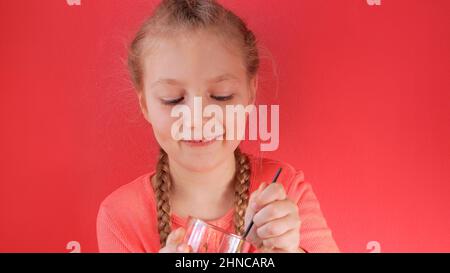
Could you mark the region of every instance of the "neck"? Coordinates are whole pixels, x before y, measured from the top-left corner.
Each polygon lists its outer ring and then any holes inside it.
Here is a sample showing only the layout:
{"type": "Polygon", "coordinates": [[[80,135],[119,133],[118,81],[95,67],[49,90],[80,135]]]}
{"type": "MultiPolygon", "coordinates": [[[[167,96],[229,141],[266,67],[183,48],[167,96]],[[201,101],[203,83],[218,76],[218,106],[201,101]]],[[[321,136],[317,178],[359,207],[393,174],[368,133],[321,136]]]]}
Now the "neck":
{"type": "Polygon", "coordinates": [[[195,171],[185,168],[179,164],[174,159],[169,158],[169,163],[172,180],[172,190],[171,194],[175,196],[182,196],[191,200],[203,200],[206,202],[219,202],[228,198],[230,194],[233,194],[234,190],[235,160],[234,155],[232,155],[217,166],[209,170],[195,171]],[[205,193],[209,193],[206,196],[205,193]]]}

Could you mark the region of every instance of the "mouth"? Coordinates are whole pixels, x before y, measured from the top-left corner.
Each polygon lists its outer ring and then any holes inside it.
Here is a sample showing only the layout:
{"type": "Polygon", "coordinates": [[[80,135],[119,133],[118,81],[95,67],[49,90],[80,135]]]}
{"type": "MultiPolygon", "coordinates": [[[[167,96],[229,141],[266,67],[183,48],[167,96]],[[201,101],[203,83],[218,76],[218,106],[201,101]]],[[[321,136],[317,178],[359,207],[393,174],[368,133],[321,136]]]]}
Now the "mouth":
{"type": "Polygon", "coordinates": [[[212,144],[217,141],[217,138],[219,137],[215,137],[211,139],[192,140],[180,140],[184,143],[190,146],[198,147],[211,145],[212,144]]]}

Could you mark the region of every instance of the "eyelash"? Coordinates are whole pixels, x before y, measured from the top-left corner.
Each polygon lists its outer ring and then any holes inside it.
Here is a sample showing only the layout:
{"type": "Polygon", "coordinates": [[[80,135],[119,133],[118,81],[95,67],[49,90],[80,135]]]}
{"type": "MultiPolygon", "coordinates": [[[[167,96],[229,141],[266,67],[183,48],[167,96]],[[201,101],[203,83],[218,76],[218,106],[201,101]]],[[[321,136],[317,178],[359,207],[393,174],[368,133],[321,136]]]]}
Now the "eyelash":
{"type": "Polygon", "coordinates": [[[233,98],[233,94],[226,96],[217,96],[211,95],[211,99],[212,98],[218,101],[227,101],[232,99],[233,98]]]}
{"type": "MultiPolygon", "coordinates": [[[[162,100],[164,104],[171,105],[175,105],[183,101],[184,99],[184,97],[179,97],[181,98],[178,98],[170,100],[162,100]]],[[[217,96],[211,95],[211,99],[212,98],[218,101],[227,101],[232,99],[233,97],[233,95],[223,96],[217,96]]]]}
{"type": "Polygon", "coordinates": [[[184,98],[185,97],[180,97],[180,98],[169,100],[162,100],[163,103],[167,105],[173,105],[177,104],[183,100],[184,98]]]}

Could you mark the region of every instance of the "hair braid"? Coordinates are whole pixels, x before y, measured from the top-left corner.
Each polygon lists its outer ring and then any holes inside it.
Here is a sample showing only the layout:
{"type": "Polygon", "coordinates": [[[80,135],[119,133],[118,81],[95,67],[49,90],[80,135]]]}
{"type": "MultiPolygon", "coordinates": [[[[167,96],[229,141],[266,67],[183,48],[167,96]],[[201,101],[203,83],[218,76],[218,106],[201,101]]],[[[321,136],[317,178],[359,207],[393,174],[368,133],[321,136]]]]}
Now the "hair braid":
{"type": "MultiPolygon", "coordinates": [[[[165,246],[167,238],[171,231],[171,226],[169,194],[172,184],[169,170],[168,157],[165,151],[161,149],[159,159],[157,165],[157,170],[153,186],[156,198],[158,227],[161,247],[165,246]]],[[[234,225],[236,234],[242,235],[244,231],[244,222],[245,212],[248,205],[250,178],[250,163],[247,155],[241,152],[238,147],[235,152],[236,164],[236,170],[234,178],[235,188],[235,202],[234,225]]]]}
{"type": "Polygon", "coordinates": [[[249,196],[250,176],[251,171],[250,166],[249,160],[247,155],[241,152],[238,147],[235,152],[236,163],[235,184],[235,212],[234,217],[235,233],[239,235],[243,235],[244,231],[245,212],[248,205],[249,196]]]}
{"type": "Polygon", "coordinates": [[[157,169],[155,183],[153,186],[156,198],[157,211],[158,227],[159,234],[160,238],[161,247],[165,246],[167,237],[171,231],[170,210],[169,193],[172,185],[169,169],[168,158],[167,154],[164,150],[160,149],[160,154],[159,159],[157,165],[157,169]]]}

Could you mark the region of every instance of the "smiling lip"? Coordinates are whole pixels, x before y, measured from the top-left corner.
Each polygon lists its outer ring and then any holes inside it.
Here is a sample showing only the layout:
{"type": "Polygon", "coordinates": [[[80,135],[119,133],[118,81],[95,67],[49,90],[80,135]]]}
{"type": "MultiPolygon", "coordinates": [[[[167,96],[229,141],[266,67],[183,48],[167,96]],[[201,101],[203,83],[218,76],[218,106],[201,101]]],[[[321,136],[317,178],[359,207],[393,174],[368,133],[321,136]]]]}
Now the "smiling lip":
{"type": "Polygon", "coordinates": [[[185,143],[190,146],[198,147],[211,145],[213,143],[217,140],[215,137],[214,139],[206,140],[207,139],[197,140],[182,140],[183,143],[185,143]]]}

